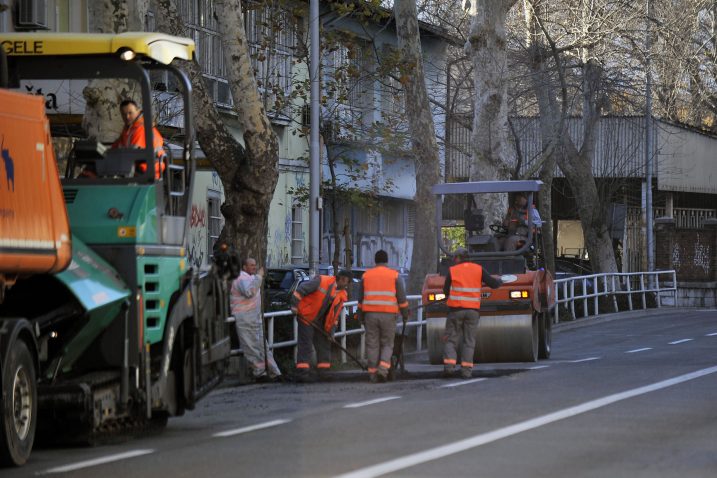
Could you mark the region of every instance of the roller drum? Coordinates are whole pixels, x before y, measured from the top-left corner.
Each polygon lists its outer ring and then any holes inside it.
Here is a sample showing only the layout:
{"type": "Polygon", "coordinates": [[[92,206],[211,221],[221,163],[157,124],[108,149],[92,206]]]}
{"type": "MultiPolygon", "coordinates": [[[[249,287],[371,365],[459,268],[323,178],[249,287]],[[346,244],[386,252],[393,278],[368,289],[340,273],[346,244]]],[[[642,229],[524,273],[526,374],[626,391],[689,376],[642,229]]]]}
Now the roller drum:
{"type": "MultiPolygon", "coordinates": [[[[507,362],[535,362],[538,358],[538,318],[528,314],[515,315],[481,316],[476,335],[476,348],[474,360],[478,363],[507,362]]],[[[434,365],[443,364],[443,350],[446,318],[428,318],[427,323],[427,345],[429,362],[434,365]]]]}

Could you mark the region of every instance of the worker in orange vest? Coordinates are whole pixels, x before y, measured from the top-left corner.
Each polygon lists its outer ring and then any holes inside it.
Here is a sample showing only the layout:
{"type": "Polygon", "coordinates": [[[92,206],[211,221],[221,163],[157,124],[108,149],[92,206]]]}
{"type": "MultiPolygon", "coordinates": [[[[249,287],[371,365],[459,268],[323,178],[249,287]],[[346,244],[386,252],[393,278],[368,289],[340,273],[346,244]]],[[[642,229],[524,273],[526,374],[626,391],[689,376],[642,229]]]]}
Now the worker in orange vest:
{"type": "MultiPolygon", "coordinates": [[[[112,144],[112,148],[123,148],[142,149],[146,148],[145,132],[144,127],[144,117],[136,102],[130,99],[127,99],[121,102],[120,107],[121,116],[125,125],[119,138],[112,144]]],[[[155,165],[155,178],[159,180],[166,167],[166,153],[163,146],[164,141],[160,133],[156,127],[152,127],[153,139],[153,148],[157,158],[155,165]]],[[[136,162],[135,166],[138,173],[143,174],[147,171],[147,165],[146,161],[142,160],[136,162]]]]}
{"type": "Polygon", "coordinates": [[[316,351],[317,361],[316,367],[319,373],[329,370],[331,364],[331,345],[327,335],[332,336],[334,327],[339,317],[344,304],[348,297],[346,290],[353,276],[347,271],[339,271],[338,276],[319,275],[298,285],[291,299],[291,309],[298,319],[297,359],[295,380],[301,382],[313,381],[310,364],[312,352],[312,344],[316,351]],[[317,327],[322,328],[326,335],[315,329],[317,327]]]}
{"type": "Polygon", "coordinates": [[[380,250],[375,253],[375,267],[366,271],[363,275],[358,294],[359,319],[364,325],[366,332],[366,352],[368,364],[369,380],[373,383],[386,381],[391,365],[391,356],[393,352],[397,316],[400,312],[405,323],[408,319],[408,304],[403,281],[398,272],[387,267],[388,257],[386,251],[380,250]]]}
{"type": "Polygon", "coordinates": [[[446,304],[449,308],[445,331],[445,342],[443,358],[444,366],[444,377],[451,377],[455,374],[458,357],[456,348],[461,347],[460,376],[467,379],[472,377],[472,373],[477,329],[480,317],[481,287],[484,283],[493,289],[502,286],[502,281],[487,274],[483,274],[483,270],[480,265],[469,261],[469,252],[464,248],[458,248],[454,253],[456,264],[450,268],[446,278],[443,291],[447,298],[446,304]]]}

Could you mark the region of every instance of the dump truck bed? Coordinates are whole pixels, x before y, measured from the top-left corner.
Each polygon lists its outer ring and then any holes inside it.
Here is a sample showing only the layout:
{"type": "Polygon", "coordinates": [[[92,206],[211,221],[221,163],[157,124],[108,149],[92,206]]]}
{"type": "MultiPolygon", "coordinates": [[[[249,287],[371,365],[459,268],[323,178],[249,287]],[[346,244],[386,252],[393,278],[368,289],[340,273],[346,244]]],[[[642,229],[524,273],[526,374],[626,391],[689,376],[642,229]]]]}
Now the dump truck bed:
{"type": "Polygon", "coordinates": [[[17,277],[30,274],[59,272],[67,267],[71,259],[71,239],[68,220],[47,121],[44,98],[0,89],[0,241],[0,288],[17,277]]]}

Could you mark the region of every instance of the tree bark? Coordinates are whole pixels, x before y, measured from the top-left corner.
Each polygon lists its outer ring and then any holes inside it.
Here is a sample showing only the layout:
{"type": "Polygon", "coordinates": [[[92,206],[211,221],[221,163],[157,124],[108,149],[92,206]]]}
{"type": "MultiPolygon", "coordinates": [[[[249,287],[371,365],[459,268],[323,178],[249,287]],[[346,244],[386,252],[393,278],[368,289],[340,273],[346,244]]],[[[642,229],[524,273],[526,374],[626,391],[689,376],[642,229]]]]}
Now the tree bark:
{"type": "MultiPolygon", "coordinates": [[[[278,140],[263,107],[252,69],[239,0],[219,1],[215,2],[218,23],[223,40],[223,47],[230,89],[246,147],[242,146],[226,127],[204,85],[199,65],[194,61],[186,65],[192,81],[195,122],[198,140],[202,149],[219,175],[225,190],[225,200],[220,209],[226,221],[219,240],[236,247],[242,256],[255,258],[259,264],[265,264],[267,248],[269,208],[278,179],[278,140]]],[[[172,0],[158,0],[157,29],[168,33],[187,36],[172,0]]]]}
{"type": "Polygon", "coordinates": [[[432,186],[440,181],[439,155],[433,119],[425,83],[416,7],[415,0],[396,0],[394,5],[398,42],[401,53],[402,63],[401,81],[405,92],[406,110],[409,122],[409,129],[415,162],[416,192],[415,200],[416,210],[414,238],[410,273],[407,289],[410,293],[420,293],[425,276],[436,269],[438,248],[437,241],[437,230],[441,225],[435,222],[435,200],[431,190],[432,186]]]}
{"type": "MultiPolygon", "coordinates": [[[[123,127],[123,123],[119,113],[119,105],[121,101],[128,98],[133,99],[140,104],[140,92],[138,84],[125,80],[93,80],[83,90],[86,106],[82,122],[83,127],[89,136],[101,142],[114,142],[119,136],[123,127]]],[[[121,33],[129,31],[143,31],[149,0],[105,0],[88,2],[89,31],[96,33],[121,33]]]]}
{"type": "MultiPolygon", "coordinates": [[[[470,170],[470,181],[487,180],[509,180],[515,157],[508,139],[509,132],[507,110],[507,39],[505,26],[507,14],[517,0],[476,0],[475,13],[472,20],[468,40],[464,48],[473,61],[474,85],[476,94],[472,135],[472,149],[473,159],[470,170]]],[[[488,195],[483,193],[479,199],[488,224],[502,221],[507,203],[505,194],[488,195]]]]}

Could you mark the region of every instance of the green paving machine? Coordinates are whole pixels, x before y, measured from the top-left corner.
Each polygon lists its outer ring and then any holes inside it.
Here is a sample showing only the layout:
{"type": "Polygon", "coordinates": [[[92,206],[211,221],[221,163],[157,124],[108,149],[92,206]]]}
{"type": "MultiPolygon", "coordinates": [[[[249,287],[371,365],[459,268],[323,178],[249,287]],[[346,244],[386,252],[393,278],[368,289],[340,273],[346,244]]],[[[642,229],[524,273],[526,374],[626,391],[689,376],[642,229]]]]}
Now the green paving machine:
{"type": "Polygon", "coordinates": [[[187,251],[196,171],[195,165],[190,82],[184,72],[170,64],[174,59],[194,60],[194,41],[156,33],[88,34],[0,33],[0,42],[8,57],[0,65],[9,89],[44,97],[50,120],[43,139],[34,137],[23,128],[2,130],[3,156],[7,153],[15,181],[0,214],[0,412],[0,459],[5,464],[23,464],[28,458],[35,437],[91,442],[163,427],[169,417],[181,415],[221,382],[231,349],[228,325],[227,277],[218,266],[192,267],[187,251]],[[171,97],[164,106],[175,111],[182,142],[181,153],[161,164],[155,150],[112,148],[84,137],[78,121],[59,128],[59,120],[74,117],[87,85],[118,80],[135,85],[144,120],[145,144],[153,145],[153,102],[158,94],[150,78],[171,78],[171,97]],[[70,234],[55,234],[62,221],[49,222],[47,238],[34,237],[51,208],[64,199],[70,234]],[[28,143],[33,152],[60,139],[72,149],[59,169],[48,145],[41,154],[20,154],[12,144],[28,143]],[[62,193],[58,200],[40,201],[47,175],[61,175],[62,193]],[[62,267],[37,267],[38,258],[60,256],[71,242],[71,260],[62,267]]]}

